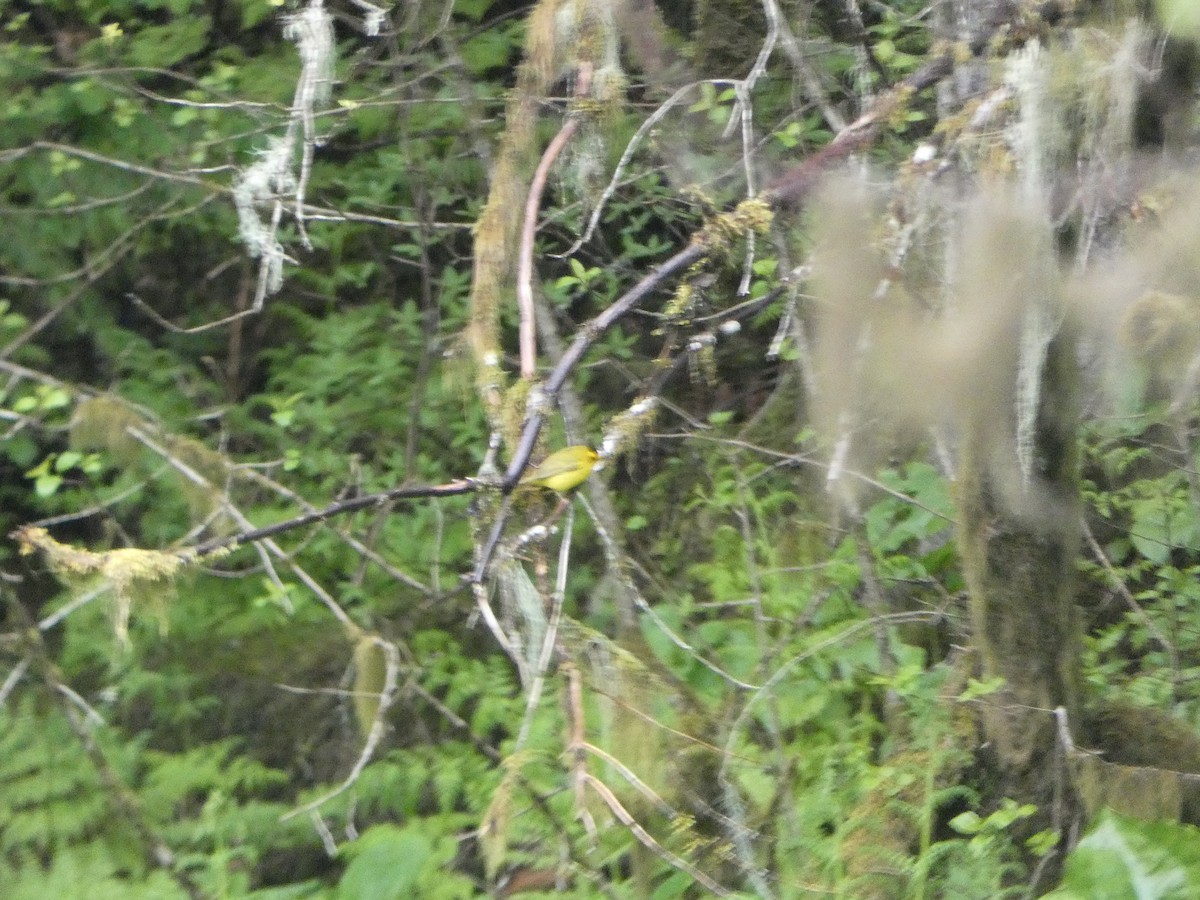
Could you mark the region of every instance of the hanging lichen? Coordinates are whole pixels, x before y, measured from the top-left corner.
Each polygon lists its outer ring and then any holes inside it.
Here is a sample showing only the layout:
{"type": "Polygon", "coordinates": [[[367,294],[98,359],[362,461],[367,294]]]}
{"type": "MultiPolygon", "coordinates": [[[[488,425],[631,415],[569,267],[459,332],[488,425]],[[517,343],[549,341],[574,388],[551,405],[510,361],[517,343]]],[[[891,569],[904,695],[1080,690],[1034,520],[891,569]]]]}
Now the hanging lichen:
{"type": "Polygon", "coordinates": [[[128,626],[135,605],[147,607],[152,616],[158,620],[160,629],[165,630],[168,601],[173,594],[175,579],[182,570],[196,563],[199,558],[193,551],[168,552],[128,548],[99,552],[85,550],[55,541],[43,527],[24,527],[10,535],[17,541],[21,555],[28,555],[40,550],[52,572],[66,584],[73,587],[91,585],[97,582],[111,591],[114,634],[121,645],[129,645],[128,626]]]}
{"type": "Polygon", "coordinates": [[[71,419],[69,436],[71,448],[82,451],[107,451],[117,461],[128,468],[140,459],[142,447],[132,435],[132,429],[145,428],[148,424],[146,418],[122,400],[110,395],[82,398],[76,405],[71,419]]]}
{"type": "Polygon", "coordinates": [[[155,423],[131,406],[111,395],[83,399],[77,404],[70,425],[70,446],[75,450],[107,452],[122,468],[144,471],[148,474],[163,470],[162,463],[167,462],[166,473],[184,498],[195,521],[207,521],[209,529],[218,534],[230,533],[235,524],[230,517],[216,515],[222,511],[227,483],[236,471],[225,457],[194,438],[165,432],[155,423]]]}
{"type": "MultiPolygon", "coordinates": [[[[669,847],[691,859],[706,858],[714,862],[727,859],[731,851],[724,826],[715,822],[710,814],[717,805],[717,754],[703,736],[691,737],[696,723],[691,695],[652,662],[654,655],[636,634],[626,639],[642,645],[632,650],[576,622],[565,621],[560,638],[568,656],[578,663],[587,695],[589,709],[585,740],[611,755],[617,764],[603,762],[594,766],[595,775],[609,787],[633,816],[643,823],[662,815],[671,832],[669,847]],[[635,786],[626,774],[634,775],[641,784],[635,786]]],[[[598,802],[591,811],[598,817],[607,815],[607,808],[598,802]]]]}
{"type": "Polygon", "coordinates": [[[485,870],[488,878],[493,879],[504,862],[508,845],[509,827],[514,804],[514,794],[520,780],[523,766],[529,762],[533,755],[530,751],[519,751],[504,759],[501,765],[505,773],[493,793],[479,830],[479,839],[484,858],[485,870]]]}
{"type": "Polygon", "coordinates": [[[353,691],[353,705],[360,738],[365,741],[373,728],[386,682],[387,661],[384,649],[375,635],[365,634],[356,643],[353,654],[355,675],[353,691]]]}

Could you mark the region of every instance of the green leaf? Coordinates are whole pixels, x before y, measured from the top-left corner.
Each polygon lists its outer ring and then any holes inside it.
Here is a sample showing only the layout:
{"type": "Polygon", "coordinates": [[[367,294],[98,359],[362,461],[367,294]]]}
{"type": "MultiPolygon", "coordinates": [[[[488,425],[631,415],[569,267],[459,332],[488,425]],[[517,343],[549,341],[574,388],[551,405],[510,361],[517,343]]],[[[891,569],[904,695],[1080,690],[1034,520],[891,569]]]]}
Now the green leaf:
{"type": "Polygon", "coordinates": [[[516,46],[510,29],[494,28],[482,32],[464,43],[461,48],[463,62],[472,73],[478,75],[505,65],[516,46]]]}
{"type": "Polygon", "coordinates": [[[1004,686],[1005,679],[1001,677],[997,677],[984,681],[980,681],[973,678],[968,679],[968,685],[957,697],[958,702],[966,702],[995,693],[1004,686]]]}
{"type": "Polygon", "coordinates": [[[1135,547],[1146,559],[1160,565],[1166,562],[1173,547],[1193,547],[1200,542],[1200,525],[1195,510],[1183,497],[1161,496],[1137,501],[1132,505],[1133,521],[1130,537],[1135,547]]]}
{"type": "Polygon", "coordinates": [[[968,810],[962,813],[950,820],[949,825],[953,830],[961,834],[968,835],[978,834],[981,829],[983,822],[981,818],[976,812],[968,810]]]}
{"type": "Polygon", "coordinates": [[[1194,0],[1158,0],[1157,4],[1160,19],[1166,27],[1169,33],[1190,38],[1194,40],[1200,38],[1200,5],[1196,4],[1194,0]]]}
{"type": "Polygon", "coordinates": [[[204,48],[208,32],[212,24],[211,17],[192,14],[163,25],[144,28],[132,36],[129,52],[130,63],[141,66],[167,68],[200,51],[204,48]]]}
{"type": "Polygon", "coordinates": [[[66,472],[81,462],[83,458],[83,454],[77,451],[68,450],[58,455],[54,463],[54,470],[59,473],[66,472]]]}
{"type": "Polygon", "coordinates": [[[185,106],[177,109],[171,114],[171,124],[175,127],[182,127],[199,118],[200,112],[197,108],[189,106],[185,106]]]}
{"type": "Polygon", "coordinates": [[[481,20],[485,12],[492,6],[493,0],[459,0],[455,3],[454,10],[455,14],[464,16],[473,21],[477,22],[481,20]]]}
{"type": "Polygon", "coordinates": [[[714,102],[716,94],[715,85],[705,82],[700,85],[700,96],[692,105],[688,107],[688,112],[702,112],[711,108],[714,102]]]}
{"type": "Polygon", "coordinates": [[[242,7],[242,27],[248,29],[258,24],[274,13],[281,4],[268,2],[264,0],[243,0],[242,7]]]}
{"type": "Polygon", "coordinates": [[[354,857],[339,883],[337,897],[341,900],[399,900],[414,896],[424,867],[434,849],[431,840],[415,830],[388,825],[380,825],[372,828],[357,842],[349,848],[354,857]]]}
{"type": "Polygon", "coordinates": [[[1200,828],[1163,821],[1146,822],[1126,818],[1106,810],[1099,817],[1096,825],[1068,857],[1061,888],[1045,896],[1063,900],[1185,900],[1200,896],[1200,828]]]}
{"type": "Polygon", "coordinates": [[[1060,839],[1058,831],[1051,829],[1046,829],[1031,836],[1026,840],[1025,844],[1034,855],[1040,858],[1048,854],[1058,846],[1060,839]]]}
{"type": "Polygon", "coordinates": [[[59,208],[73,203],[77,200],[77,196],[71,191],[63,191],[48,200],[46,204],[48,208],[59,208]]]}
{"type": "Polygon", "coordinates": [[[41,408],[48,411],[63,408],[67,406],[71,403],[71,399],[70,395],[66,390],[59,388],[55,388],[47,391],[44,395],[41,402],[41,408]]]}
{"type": "Polygon", "coordinates": [[[62,476],[46,474],[39,477],[35,480],[35,491],[38,496],[44,498],[51,496],[56,493],[63,481],[62,476]]]}
{"type": "Polygon", "coordinates": [[[800,141],[802,128],[799,122],[793,121],[788,124],[784,129],[774,132],[772,136],[786,149],[791,149],[797,146],[800,141]]]}

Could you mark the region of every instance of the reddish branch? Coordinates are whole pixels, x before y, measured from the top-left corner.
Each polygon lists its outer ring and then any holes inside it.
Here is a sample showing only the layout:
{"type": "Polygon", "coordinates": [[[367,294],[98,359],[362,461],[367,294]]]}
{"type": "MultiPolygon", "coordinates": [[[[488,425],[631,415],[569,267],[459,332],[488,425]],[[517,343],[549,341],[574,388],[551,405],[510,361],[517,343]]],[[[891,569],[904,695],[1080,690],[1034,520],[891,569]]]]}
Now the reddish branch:
{"type": "MultiPolygon", "coordinates": [[[[533,258],[537,217],[549,172],[554,163],[580,126],[580,116],[573,112],[564,123],[559,132],[546,148],[534,174],[526,201],[518,254],[517,293],[520,318],[519,343],[522,378],[533,379],[536,374],[536,338],[533,290],[533,258]]],[[[580,64],[576,78],[575,99],[585,98],[590,91],[592,68],[587,62],[580,64]]]]}

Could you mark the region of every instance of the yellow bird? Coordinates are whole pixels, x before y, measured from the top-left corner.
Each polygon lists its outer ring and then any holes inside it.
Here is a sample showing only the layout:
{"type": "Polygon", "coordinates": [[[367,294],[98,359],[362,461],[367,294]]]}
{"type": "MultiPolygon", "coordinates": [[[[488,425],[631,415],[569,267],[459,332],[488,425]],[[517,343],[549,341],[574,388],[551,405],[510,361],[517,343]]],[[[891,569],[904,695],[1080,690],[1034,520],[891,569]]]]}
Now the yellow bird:
{"type": "Polygon", "coordinates": [[[554,452],[520,479],[519,485],[544,487],[560,493],[566,493],[582,484],[590,475],[599,459],[597,452],[588,446],[576,445],[554,452]]]}

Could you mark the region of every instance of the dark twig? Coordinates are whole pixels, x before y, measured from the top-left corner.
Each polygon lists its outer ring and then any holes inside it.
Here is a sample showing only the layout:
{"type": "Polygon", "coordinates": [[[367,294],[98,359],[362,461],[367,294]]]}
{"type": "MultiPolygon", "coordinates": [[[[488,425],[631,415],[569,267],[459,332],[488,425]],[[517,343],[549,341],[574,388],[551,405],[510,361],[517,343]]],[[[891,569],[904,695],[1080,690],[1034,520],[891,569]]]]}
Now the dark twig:
{"type": "Polygon", "coordinates": [[[400,487],[339,502],[305,514],[248,532],[211,540],[190,548],[189,554],[202,555],[263,539],[337,516],[398,500],[461,495],[476,491],[482,486],[479,482],[463,479],[433,486],[400,487]]]}

